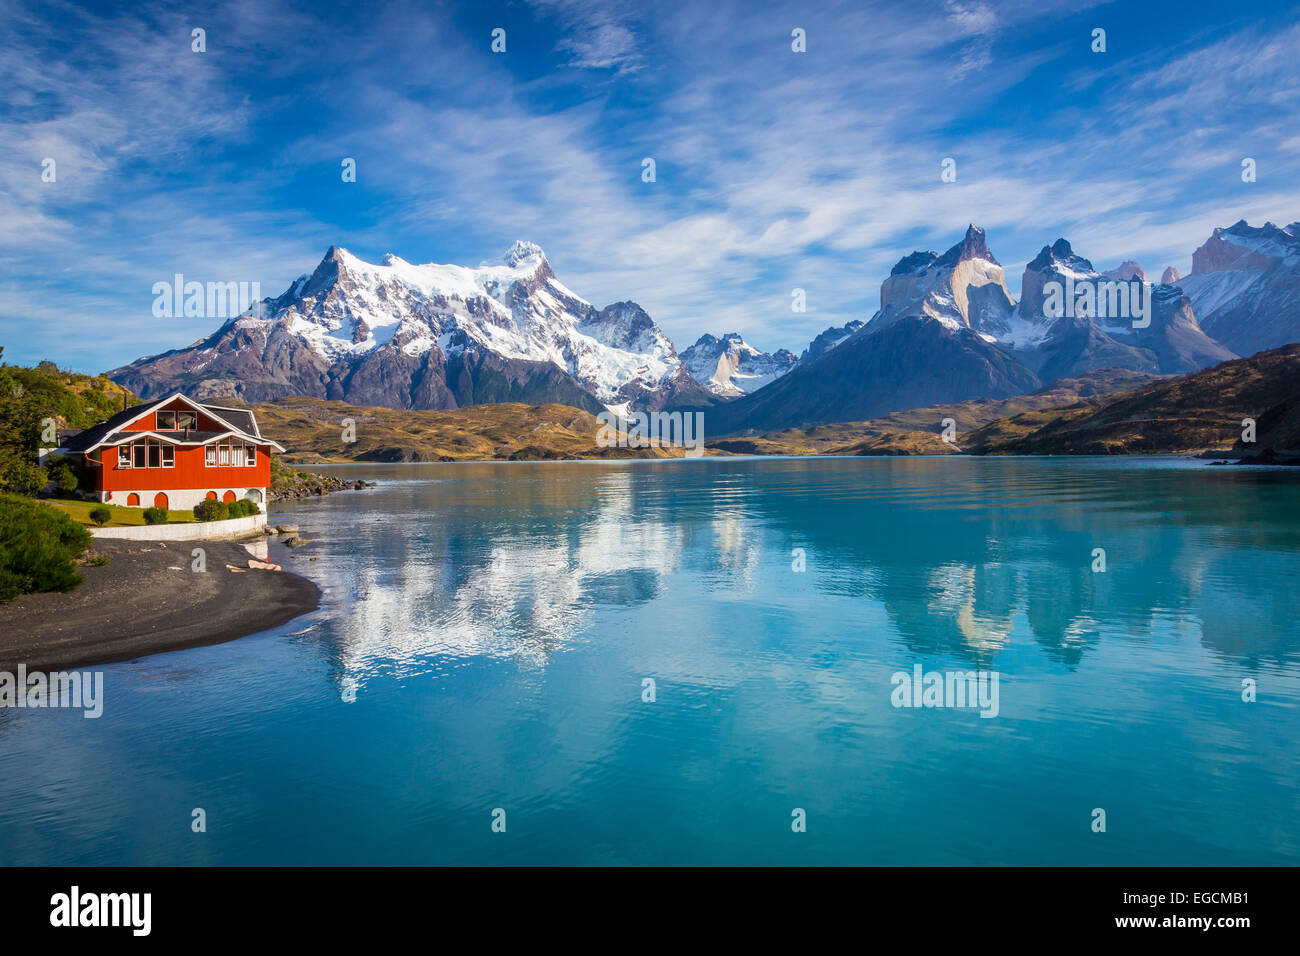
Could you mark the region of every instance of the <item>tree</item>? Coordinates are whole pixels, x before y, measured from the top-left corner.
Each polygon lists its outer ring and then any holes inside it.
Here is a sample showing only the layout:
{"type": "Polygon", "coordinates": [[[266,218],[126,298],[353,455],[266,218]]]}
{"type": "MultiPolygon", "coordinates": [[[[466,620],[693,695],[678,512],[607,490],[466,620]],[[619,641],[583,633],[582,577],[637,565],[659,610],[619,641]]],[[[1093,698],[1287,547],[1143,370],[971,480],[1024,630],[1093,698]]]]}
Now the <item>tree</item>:
{"type": "Polygon", "coordinates": [[[61,458],[57,458],[46,465],[45,470],[50,481],[54,482],[59,490],[69,494],[76,491],[79,482],[77,473],[70,462],[61,458]]]}
{"type": "Polygon", "coordinates": [[[82,578],[76,571],[76,560],[91,544],[91,536],[86,529],[63,513],[49,506],[20,497],[0,494],[0,601],[7,601],[20,594],[43,591],[68,590],[80,583],[82,578]]]}

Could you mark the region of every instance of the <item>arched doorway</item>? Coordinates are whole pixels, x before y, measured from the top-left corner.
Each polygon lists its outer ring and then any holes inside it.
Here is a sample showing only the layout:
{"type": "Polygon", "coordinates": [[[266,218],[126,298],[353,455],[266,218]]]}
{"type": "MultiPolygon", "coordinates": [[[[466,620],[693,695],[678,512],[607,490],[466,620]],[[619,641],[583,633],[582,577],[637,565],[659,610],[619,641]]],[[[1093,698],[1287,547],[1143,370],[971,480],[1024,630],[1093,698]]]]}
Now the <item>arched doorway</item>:
{"type": "Polygon", "coordinates": [[[210,490],[206,494],[206,499],[216,501],[218,496],[215,491],[210,490]]]}
{"type": "Polygon", "coordinates": [[[260,504],[262,500],[262,492],[258,489],[254,488],[248,490],[245,495],[246,499],[254,503],[260,504]]]}
{"type": "Polygon", "coordinates": [[[140,499],[138,493],[130,493],[127,498],[127,506],[140,506],[140,499]]]}
{"type": "Polygon", "coordinates": [[[154,507],[165,509],[169,508],[169,503],[167,495],[165,493],[159,492],[154,496],[154,507]]]}
{"type": "Polygon", "coordinates": [[[231,490],[227,490],[222,497],[222,501],[228,504],[233,503],[236,499],[235,493],[231,490]]]}

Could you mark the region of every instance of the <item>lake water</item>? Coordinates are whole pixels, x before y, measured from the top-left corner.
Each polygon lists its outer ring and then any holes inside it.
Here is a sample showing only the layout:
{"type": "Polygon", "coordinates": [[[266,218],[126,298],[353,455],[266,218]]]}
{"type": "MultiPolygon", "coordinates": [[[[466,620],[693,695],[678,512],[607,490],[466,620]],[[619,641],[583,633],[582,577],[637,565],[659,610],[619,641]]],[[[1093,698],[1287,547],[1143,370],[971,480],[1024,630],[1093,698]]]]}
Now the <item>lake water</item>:
{"type": "Polygon", "coordinates": [[[279,506],[271,520],[298,522],[310,544],[293,552],[273,543],[272,557],[323,586],[323,608],[282,628],[227,644],[104,667],[105,713],[96,721],[71,711],[0,710],[0,862],[11,864],[1296,864],[1300,851],[1300,470],[1247,469],[1176,460],[923,458],[348,466],[334,470],[380,480],[379,488],[279,506]],[[894,673],[996,672],[997,717],[970,707],[894,707],[894,673]],[[193,809],[206,812],[206,833],[192,832],[193,809]],[[505,832],[492,831],[495,809],[504,810],[505,832]]]}

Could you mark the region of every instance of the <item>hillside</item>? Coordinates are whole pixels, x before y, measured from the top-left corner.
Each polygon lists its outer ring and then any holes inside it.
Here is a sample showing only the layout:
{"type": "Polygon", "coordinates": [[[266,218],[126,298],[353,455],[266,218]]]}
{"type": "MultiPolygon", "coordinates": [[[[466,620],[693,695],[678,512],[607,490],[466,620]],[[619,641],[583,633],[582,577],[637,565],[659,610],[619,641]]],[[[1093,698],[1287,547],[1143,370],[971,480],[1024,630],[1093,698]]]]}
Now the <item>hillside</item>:
{"type": "Polygon", "coordinates": [[[975,454],[1120,454],[1221,452],[1247,454],[1250,447],[1240,444],[1243,418],[1257,419],[1256,455],[1285,455],[1298,449],[1297,400],[1300,395],[1300,344],[1293,344],[1245,358],[1225,362],[1206,370],[1172,380],[1157,382],[1104,402],[1086,401],[1060,407],[1032,411],[986,425],[969,436],[964,449],[975,454]]]}
{"type": "MultiPolygon", "coordinates": [[[[57,430],[86,428],[122,409],[126,400],[134,401],[136,397],[104,376],[90,376],[64,371],[51,362],[41,362],[35,367],[10,366],[0,363],[0,487],[27,492],[44,485],[44,476],[36,467],[35,450],[42,444],[55,444],[44,440],[44,419],[53,419],[57,430]]],[[[4,355],[0,346],[0,361],[4,355]]]]}
{"type": "Polygon", "coordinates": [[[491,404],[451,410],[404,410],[357,406],[314,398],[292,397],[254,406],[262,432],[273,436],[289,450],[286,458],[298,462],[347,461],[403,462],[479,460],[546,460],[551,459],[677,457],[682,453],[674,449],[600,448],[595,441],[599,424],[590,412],[564,405],[491,404]],[[343,442],[344,419],[354,421],[355,442],[343,442]]]}
{"type": "Polygon", "coordinates": [[[1105,369],[1077,378],[1063,380],[1032,393],[999,400],[980,399],[897,412],[868,421],[823,425],[802,429],[790,429],[746,437],[723,438],[705,443],[711,452],[769,455],[815,455],[826,454],[863,455],[957,454],[969,432],[994,422],[1042,409],[1056,408],[1082,402],[1098,404],[1110,396],[1151,383],[1161,376],[1122,369],[1105,369]],[[956,422],[957,448],[943,441],[940,435],[946,417],[956,422]]]}

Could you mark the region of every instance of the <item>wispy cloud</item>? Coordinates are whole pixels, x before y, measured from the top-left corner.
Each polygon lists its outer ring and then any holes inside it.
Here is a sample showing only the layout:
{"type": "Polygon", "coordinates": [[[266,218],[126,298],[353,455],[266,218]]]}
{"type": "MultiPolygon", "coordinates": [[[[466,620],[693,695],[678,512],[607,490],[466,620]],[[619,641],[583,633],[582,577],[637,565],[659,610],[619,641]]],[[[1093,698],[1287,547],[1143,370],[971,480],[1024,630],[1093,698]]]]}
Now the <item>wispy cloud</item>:
{"type": "Polygon", "coordinates": [[[822,327],[869,316],[889,266],[914,247],[946,248],[971,221],[984,225],[1014,287],[1024,262],[1061,234],[1103,266],[1134,256],[1154,271],[1171,262],[1183,269],[1211,228],[1241,218],[1295,220],[1297,59],[1298,25],[1260,8],[1249,21],[1147,25],[1138,11],[1112,5],[1081,13],[1065,2],[786,6],[731,2],[658,6],[552,0],[492,9],[399,2],[369,16],[250,2],[205,16],[209,53],[190,53],[191,15],[169,5],[104,15],[0,0],[0,17],[30,41],[0,49],[0,136],[9,148],[0,157],[0,336],[10,360],[51,357],[96,370],[190,342],[211,329],[152,319],[150,285],[180,270],[197,278],[260,281],[270,294],[313,266],[331,242],[365,255],[476,263],[522,237],[542,243],[563,281],[596,303],[635,298],[684,346],[703,332],[740,331],[761,347],[799,349],[822,327]],[[510,23],[510,53],[492,55],[484,23],[510,23]],[[1090,54],[1090,28],[1110,24],[1111,53],[1090,54]],[[1243,185],[1237,172],[1243,154],[1259,160],[1260,182],[1243,185]],[[58,159],[58,183],[41,183],[42,157],[58,159]],[[810,312],[790,312],[790,290],[807,290],[810,312]],[[957,160],[957,183],[939,182],[942,158],[957,160]],[[340,180],[342,158],[358,161],[357,183],[340,180]],[[792,28],[807,31],[808,52],[790,50],[792,28]],[[642,159],[656,160],[656,182],[642,182],[642,159]]]}

